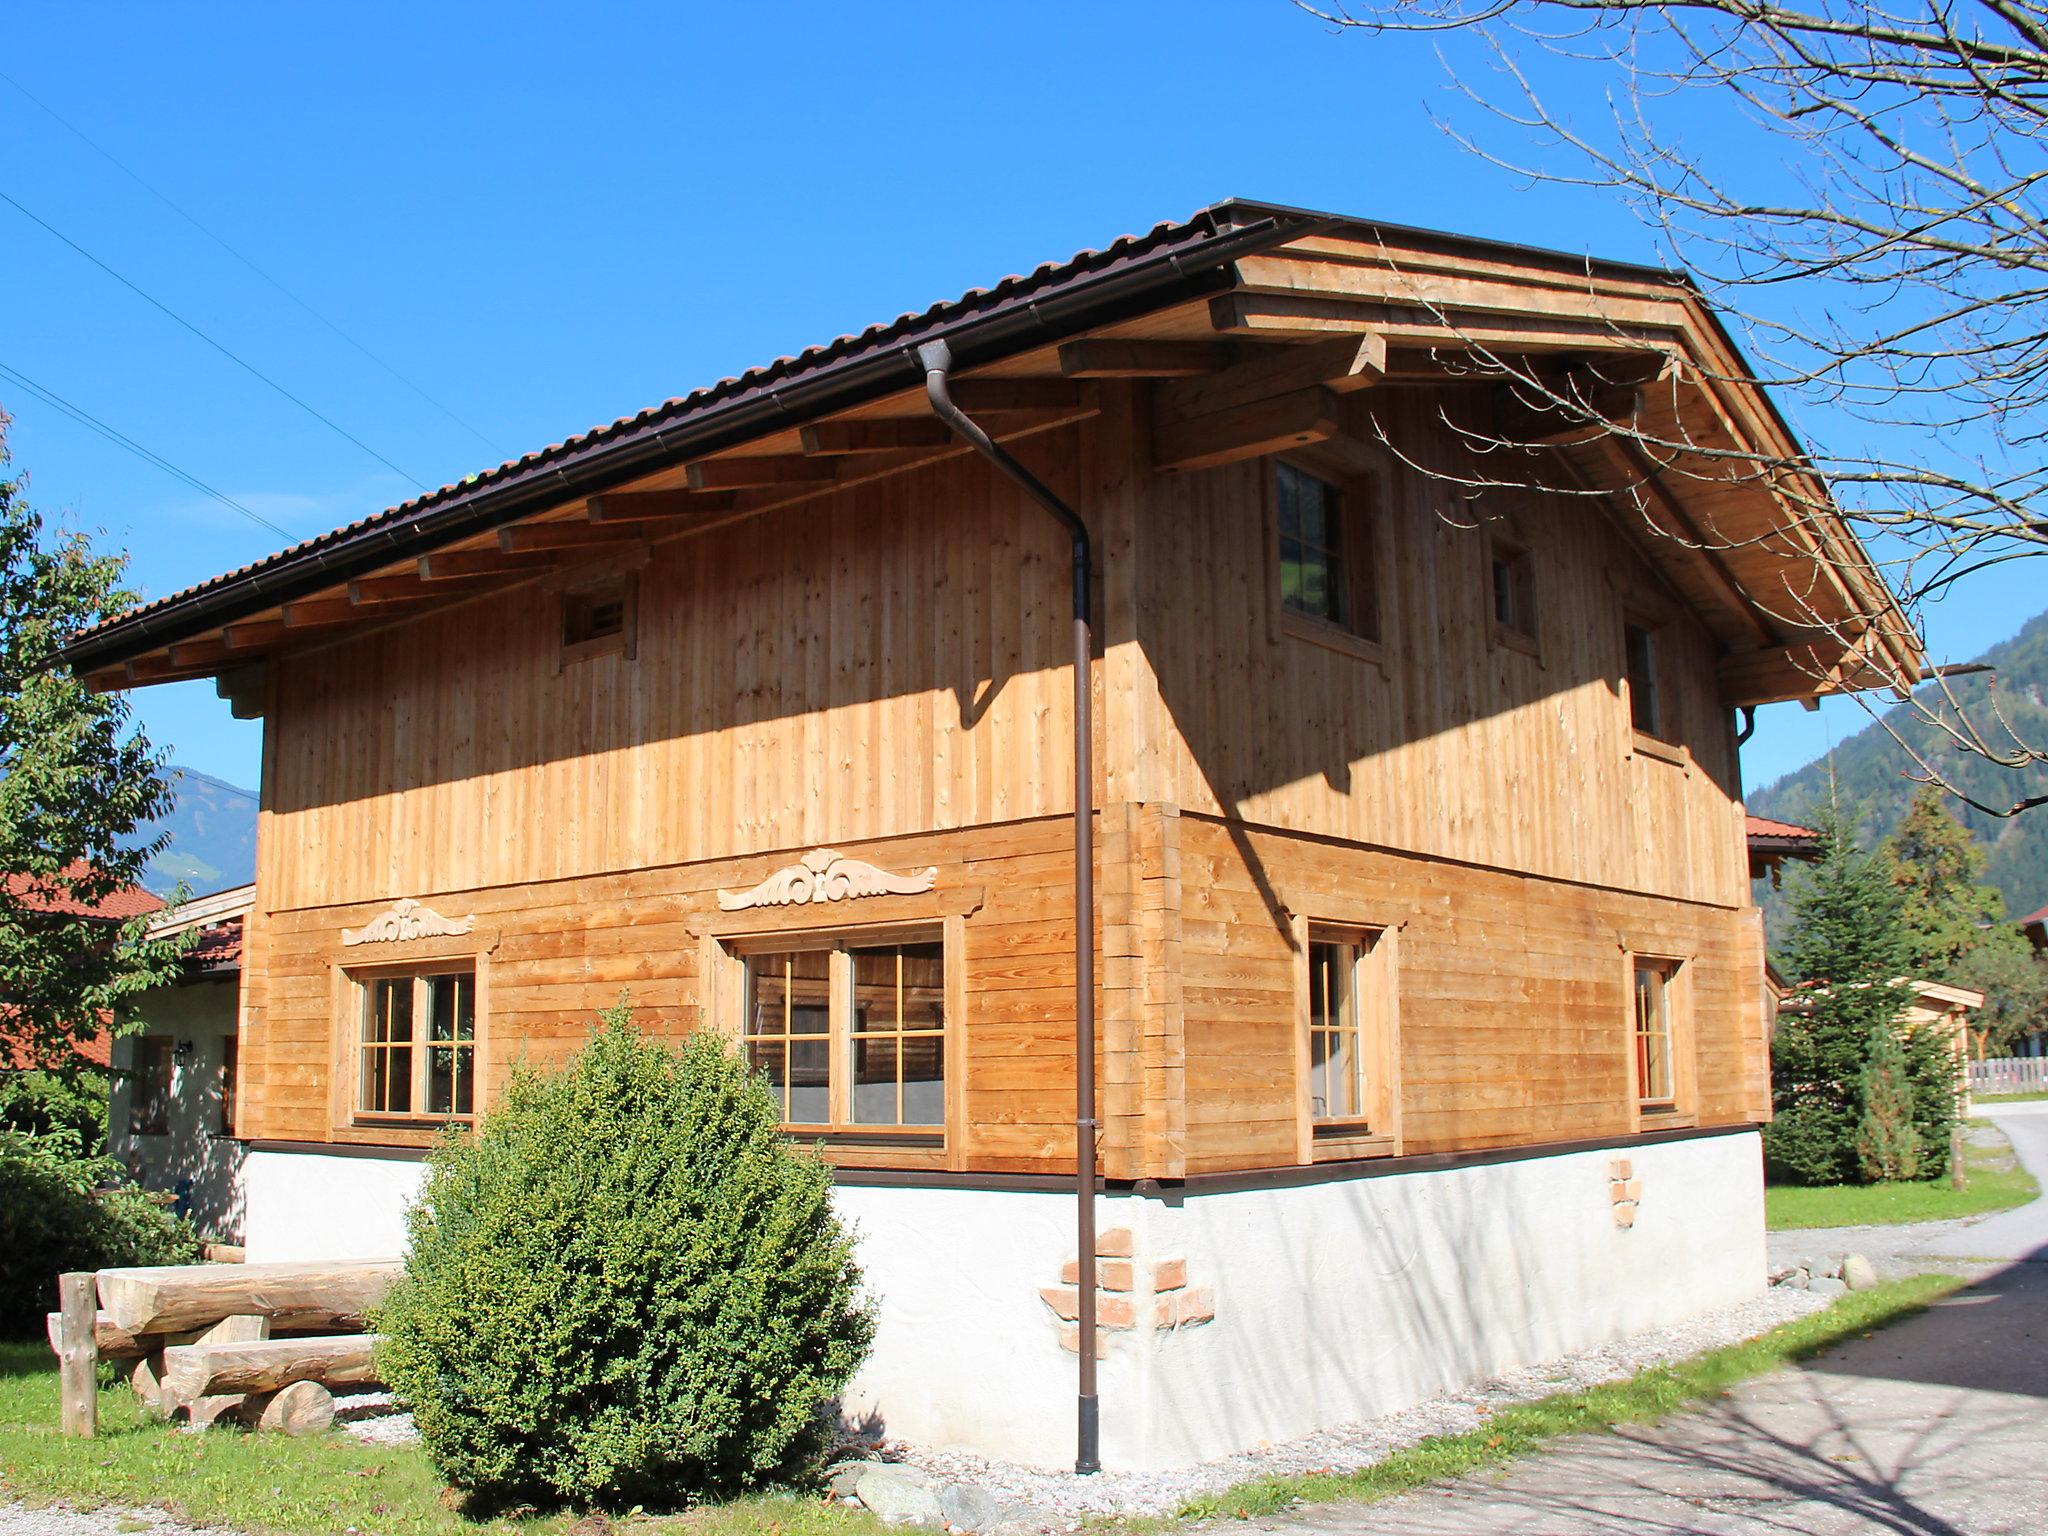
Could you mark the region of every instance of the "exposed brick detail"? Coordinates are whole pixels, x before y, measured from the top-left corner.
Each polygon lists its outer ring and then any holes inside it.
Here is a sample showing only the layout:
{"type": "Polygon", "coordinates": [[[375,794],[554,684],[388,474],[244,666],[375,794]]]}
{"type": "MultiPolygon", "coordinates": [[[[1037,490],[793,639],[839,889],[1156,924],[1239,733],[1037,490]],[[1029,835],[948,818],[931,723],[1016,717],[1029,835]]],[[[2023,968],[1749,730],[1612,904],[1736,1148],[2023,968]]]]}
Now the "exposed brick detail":
{"type": "Polygon", "coordinates": [[[1127,1227],[1116,1227],[1097,1233],[1096,1251],[1098,1258],[1120,1258],[1129,1259],[1135,1255],[1133,1232],[1127,1227]]]}
{"type": "Polygon", "coordinates": [[[1127,1330],[1135,1328],[1137,1321],[1136,1303],[1127,1295],[1099,1294],[1097,1301],[1097,1322],[1101,1328],[1127,1330]]]}
{"type": "Polygon", "coordinates": [[[1181,1289],[1157,1298],[1156,1326],[1162,1329],[1177,1329],[1205,1324],[1214,1320],[1216,1313],[1213,1287],[1201,1286],[1181,1289]]]}
{"type": "MultiPolygon", "coordinates": [[[[1098,1288],[1106,1291],[1129,1292],[1134,1289],[1134,1269],[1131,1260],[1097,1260],[1096,1275],[1098,1288]]],[[[1064,1264],[1061,1274],[1062,1284],[1077,1285],[1079,1281],[1079,1260],[1069,1260],[1064,1264]]]]}
{"type": "Polygon", "coordinates": [[[1078,1317],[1079,1305],[1078,1290],[1070,1286],[1041,1288],[1039,1293],[1042,1299],[1058,1318],[1072,1320],[1078,1317]]]}
{"type": "Polygon", "coordinates": [[[1610,1159],[1609,1170],[1610,1199],[1615,1226],[1624,1230],[1632,1228],[1640,1205],[1642,1185],[1634,1176],[1632,1160],[1623,1156],[1610,1159]]]}
{"type": "Polygon", "coordinates": [[[1157,1261],[1153,1267],[1153,1288],[1155,1292],[1165,1292],[1179,1289],[1187,1285],[1188,1278],[1187,1261],[1183,1258],[1157,1261]]]}

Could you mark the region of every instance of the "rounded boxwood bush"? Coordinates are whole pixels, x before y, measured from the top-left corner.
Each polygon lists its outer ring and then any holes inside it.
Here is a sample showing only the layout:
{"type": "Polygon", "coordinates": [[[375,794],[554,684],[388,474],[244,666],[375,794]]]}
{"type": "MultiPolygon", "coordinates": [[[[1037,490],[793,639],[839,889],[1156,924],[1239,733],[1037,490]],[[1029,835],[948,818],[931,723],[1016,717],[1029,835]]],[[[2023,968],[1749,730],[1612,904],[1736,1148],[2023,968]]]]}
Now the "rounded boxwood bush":
{"type": "Polygon", "coordinates": [[[831,1212],[829,1170],[778,1132],[776,1104],[716,1037],[699,1033],[675,1050],[640,1037],[616,1008],[566,1069],[547,1075],[521,1070],[474,1134],[449,1138],[432,1155],[421,1198],[410,1212],[405,1276],[379,1311],[384,1379],[413,1412],[427,1454],[441,1476],[482,1506],[671,1506],[790,1480],[809,1470],[828,1446],[829,1404],[864,1357],[872,1332],[848,1235],[831,1212]]]}

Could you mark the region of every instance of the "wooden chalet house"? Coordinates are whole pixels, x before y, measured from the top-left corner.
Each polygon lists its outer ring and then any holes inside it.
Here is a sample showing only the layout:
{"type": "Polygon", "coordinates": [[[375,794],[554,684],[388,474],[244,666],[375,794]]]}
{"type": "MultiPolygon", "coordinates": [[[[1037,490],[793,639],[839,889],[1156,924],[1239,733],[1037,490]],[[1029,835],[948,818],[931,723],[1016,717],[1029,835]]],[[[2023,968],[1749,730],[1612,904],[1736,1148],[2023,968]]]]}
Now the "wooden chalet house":
{"type": "Polygon", "coordinates": [[[1880,579],[1840,520],[1713,469],[1713,449],[1798,450],[1682,275],[1235,201],[677,398],[134,611],[78,639],[67,660],[100,689],[207,676],[266,729],[257,879],[247,926],[238,1101],[250,1259],[391,1254],[434,1127],[484,1111],[513,1061],[561,1058],[624,990],[650,1031],[717,1030],[769,1076],[793,1130],[835,1162],[881,1320],[854,1402],[899,1435],[1053,1465],[1071,1459],[1074,1389],[1099,1365],[1101,1459],[1121,1467],[1181,1463],[1398,1407],[1457,1382],[1748,1296],[1765,1280],[1758,1132],[1769,1111],[1761,931],[1749,894],[1735,712],[1854,681],[1913,681],[1920,661],[1880,579]],[[1700,463],[1660,466],[1629,440],[1552,419],[1520,489],[1471,494],[1472,437],[1520,411],[1488,359],[1629,381],[1616,410],[1700,447],[1700,463]],[[1096,1122],[1095,1288],[1077,1250],[1077,1119],[1096,1122]],[[1075,711],[1075,596],[1091,620],[1085,715],[1075,711]],[[1084,826],[1092,845],[1078,950],[1076,845],[1084,826]],[[1077,1066],[1080,998],[1092,1005],[1093,1051],[1077,1066]],[[1077,798],[1076,720],[1093,731],[1077,798]]]}

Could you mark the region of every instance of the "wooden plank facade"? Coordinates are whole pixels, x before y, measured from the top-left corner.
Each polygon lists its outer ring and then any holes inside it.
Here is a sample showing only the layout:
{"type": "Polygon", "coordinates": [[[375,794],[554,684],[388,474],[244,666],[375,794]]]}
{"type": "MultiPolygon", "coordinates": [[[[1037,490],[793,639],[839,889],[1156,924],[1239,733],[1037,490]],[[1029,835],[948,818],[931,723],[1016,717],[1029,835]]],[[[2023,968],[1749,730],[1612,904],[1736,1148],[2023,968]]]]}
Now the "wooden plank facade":
{"type": "MultiPolygon", "coordinates": [[[[1316,227],[1227,268],[1230,287],[991,360],[962,374],[962,399],[1092,525],[1101,616],[1094,672],[1102,1171],[1145,1179],[1756,1123],[1768,1115],[1761,930],[1749,901],[1732,706],[1805,688],[1795,652],[1820,645],[1756,594],[1771,581],[1863,602],[1873,580],[1845,530],[1828,549],[1737,540],[1713,559],[1644,525],[1660,514],[1571,443],[1515,488],[1487,488],[1455,423],[1476,397],[1436,355],[1446,342],[1573,354],[1617,335],[1679,370],[1695,435],[1781,432],[1762,403],[1724,385],[1733,355],[1682,283],[1419,241],[1398,263],[1377,240],[1316,227]],[[1346,625],[1305,615],[1290,592],[1288,473],[1342,497],[1346,625]],[[1644,987],[1670,1035],[1669,1082],[1651,1094],[1639,1074],[1644,987]],[[1355,1113],[1314,1108],[1342,1088],[1355,1113]]],[[[803,426],[788,426],[316,592],[239,613],[205,633],[82,668],[105,686],[213,672],[266,717],[256,910],[249,922],[240,1122],[259,1141],[407,1146],[430,1139],[432,1116],[364,1114],[366,1009],[442,1006],[380,1001],[379,978],[470,976],[471,1035],[444,1053],[484,1107],[517,1062],[558,1059],[623,992],[648,1029],[753,1034],[765,1013],[748,956],[817,945],[816,988],[870,987],[910,998],[943,1046],[943,1107],[913,1129],[845,1124],[858,1089],[831,1079],[829,1154],[846,1165],[1052,1175],[1073,1164],[1072,745],[1066,543],[1057,526],[900,389],[803,426]],[[923,889],[783,905],[736,905],[743,892],[827,848],[923,889]],[[419,936],[360,939],[405,900],[431,915],[419,936]]],[[[1757,487],[1697,488],[1667,492],[1691,518],[1770,517],[1757,487]]],[[[818,1002],[805,1024],[843,1053],[848,1025],[818,1002]]]]}

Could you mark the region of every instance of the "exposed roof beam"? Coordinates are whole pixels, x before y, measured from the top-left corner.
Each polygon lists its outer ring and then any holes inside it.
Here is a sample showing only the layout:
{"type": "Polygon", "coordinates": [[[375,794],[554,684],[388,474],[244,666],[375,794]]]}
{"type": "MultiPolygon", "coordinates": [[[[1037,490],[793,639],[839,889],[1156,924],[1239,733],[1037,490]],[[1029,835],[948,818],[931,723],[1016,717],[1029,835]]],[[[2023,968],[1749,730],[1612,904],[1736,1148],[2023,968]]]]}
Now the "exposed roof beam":
{"type": "Polygon", "coordinates": [[[511,552],[495,547],[474,547],[436,552],[419,558],[415,566],[420,579],[427,582],[458,581],[473,577],[535,572],[545,570],[555,563],[551,555],[544,551],[511,552]]]}
{"type": "Polygon", "coordinates": [[[1327,440],[1343,431],[1343,406],[1338,396],[1327,388],[1313,387],[1228,410],[1168,423],[1154,429],[1152,448],[1154,467],[1163,472],[1197,470],[1327,440]]]}
{"type": "Polygon", "coordinates": [[[1197,376],[1221,371],[1231,363],[1230,350],[1221,343],[1100,339],[1085,339],[1063,344],[1057,352],[1062,375],[1069,378],[1130,377],[1146,378],[1197,376]]]}
{"type": "Polygon", "coordinates": [[[678,517],[691,517],[728,510],[735,504],[732,495],[716,492],[704,493],[675,489],[639,492],[608,492],[590,497],[587,502],[587,519],[593,523],[607,524],[678,517]]]}
{"type": "Polygon", "coordinates": [[[347,584],[347,597],[351,605],[361,608],[431,598],[454,597],[485,589],[493,583],[488,577],[478,577],[462,582],[440,580],[430,584],[415,571],[358,578],[347,584]]]}
{"type": "Polygon", "coordinates": [[[1090,388],[1083,382],[1049,378],[962,378],[951,384],[955,402],[968,413],[1017,411],[1069,412],[1086,407],[1090,402],[1090,388]]]}
{"type": "Polygon", "coordinates": [[[933,417],[827,422],[801,428],[800,437],[805,455],[842,455],[949,446],[952,437],[947,426],[933,417]]]}
{"type": "Polygon", "coordinates": [[[501,550],[512,553],[618,545],[637,541],[644,536],[644,524],[626,524],[553,521],[515,525],[499,530],[498,539],[501,550]]]}
{"type": "Polygon", "coordinates": [[[1384,376],[1387,353],[1384,341],[1375,334],[1336,337],[1297,345],[1260,347],[1256,355],[1216,375],[1161,383],[1154,395],[1154,420],[1162,425],[1231,409],[1305,388],[1322,386],[1343,394],[1373,385],[1384,376]]]}
{"type": "Polygon", "coordinates": [[[698,461],[687,466],[688,484],[693,491],[754,488],[828,482],[836,477],[837,470],[831,463],[801,456],[768,456],[756,455],[698,461]]]}

